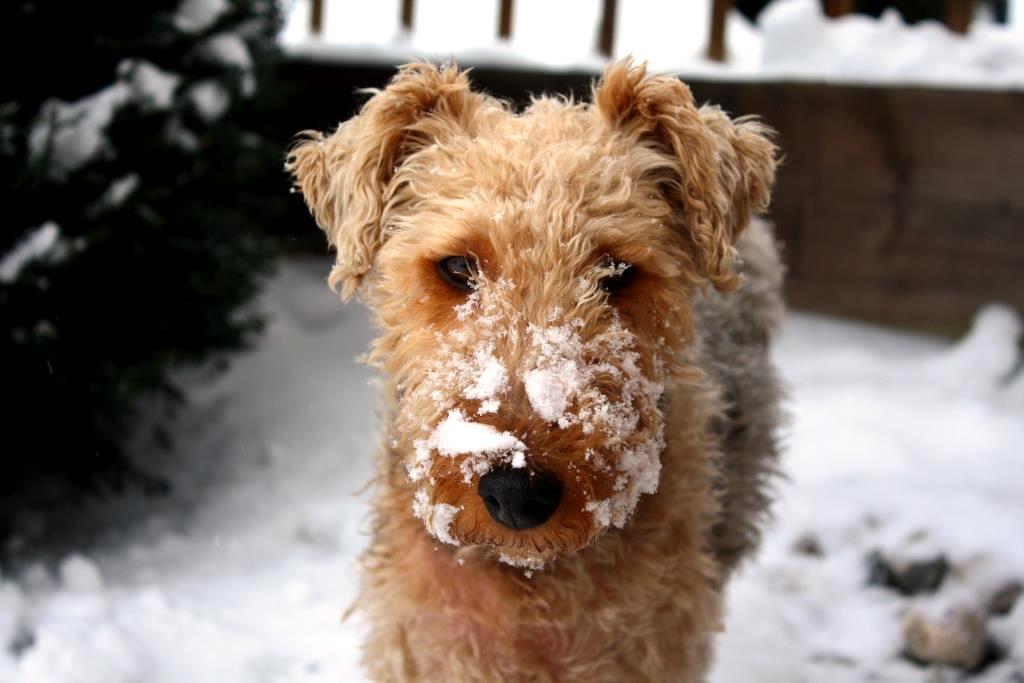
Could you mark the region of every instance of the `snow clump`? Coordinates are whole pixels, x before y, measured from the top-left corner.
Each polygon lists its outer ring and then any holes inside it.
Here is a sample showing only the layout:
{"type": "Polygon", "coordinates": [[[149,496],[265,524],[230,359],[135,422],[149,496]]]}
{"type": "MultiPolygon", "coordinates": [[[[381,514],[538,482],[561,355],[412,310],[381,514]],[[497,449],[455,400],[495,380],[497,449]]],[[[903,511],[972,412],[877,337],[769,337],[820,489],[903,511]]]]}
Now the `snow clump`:
{"type": "Polygon", "coordinates": [[[452,505],[441,503],[431,504],[428,493],[422,489],[417,491],[414,497],[413,510],[415,516],[423,520],[429,532],[437,539],[448,544],[458,546],[462,544],[451,534],[451,526],[460,509],[452,505]]]}
{"type": "Polygon", "coordinates": [[[433,451],[449,457],[467,455],[460,465],[464,480],[467,484],[472,480],[473,474],[482,475],[490,470],[496,459],[525,465],[526,446],[511,433],[501,432],[489,425],[468,421],[465,412],[456,409],[450,411],[445,419],[439,423],[428,438],[415,441],[415,460],[407,469],[411,480],[415,482],[423,478],[429,470],[433,451]]]}
{"type": "Polygon", "coordinates": [[[584,342],[579,331],[585,324],[578,318],[561,325],[529,326],[534,366],[524,374],[524,383],[532,409],[546,421],[563,429],[580,424],[585,435],[603,431],[605,458],[593,453],[587,453],[596,468],[615,472],[613,493],[608,499],[587,501],[584,508],[599,526],[623,526],[635,508],[640,496],[657,490],[661,466],[660,454],[664,447],[664,418],[656,404],[665,390],[660,380],[664,373],[658,350],[655,356],[655,381],[650,380],[642,373],[635,337],[616,318],[602,331],[584,342]],[[621,393],[614,401],[598,387],[609,384],[619,385],[621,393]],[[648,434],[638,434],[641,413],[649,414],[651,426],[648,434]]]}
{"type": "Polygon", "coordinates": [[[83,556],[74,554],[65,559],[60,565],[59,572],[62,585],[69,591],[88,592],[98,592],[103,589],[104,583],[100,572],[95,563],[83,556]]]}
{"type": "MultiPolygon", "coordinates": [[[[494,357],[492,349],[487,348],[477,350],[468,369],[474,379],[472,384],[464,390],[463,394],[468,398],[487,402],[490,406],[492,401],[496,401],[495,397],[505,391],[508,385],[508,374],[506,369],[500,361],[494,357]]],[[[494,406],[495,410],[488,410],[484,412],[494,412],[498,406],[494,406]]]]}
{"type": "Polygon", "coordinates": [[[0,283],[8,284],[15,281],[23,268],[31,262],[57,254],[60,241],[60,227],[52,221],[47,221],[28,235],[0,260],[0,283]]]}
{"type": "Polygon", "coordinates": [[[117,69],[118,80],[106,87],[73,102],[50,98],[43,103],[29,135],[29,147],[33,159],[44,159],[50,162],[48,172],[56,178],[61,178],[77,169],[107,149],[106,129],[119,109],[132,102],[137,102],[145,108],[161,110],[172,106],[174,93],[180,82],[180,75],[163,71],[145,60],[129,59],[119,63],[117,69]]]}
{"type": "Polygon", "coordinates": [[[212,26],[228,8],[227,0],[184,0],[179,6],[173,20],[175,27],[182,31],[190,33],[198,33],[212,26]]]}
{"type": "MultiPolygon", "coordinates": [[[[436,335],[441,356],[426,369],[425,378],[405,399],[437,410],[438,423],[408,424],[406,428],[427,434],[413,441],[414,455],[406,470],[413,483],[427,479],[435,457],[464,457],[458,465],[466,484],[502,463],[518,469],[528,466],[529,447],[516,435],[470,419],[473,409],[459,402],[459,398],[478,402],[476,415],[498,414],[514,380],[524,391],[530,408],[551,430],[578,427],[584,435],[601,437],[600,448],[587,452],[588,465],[612,480],[610,496],[586,502],[585,507],[599,527],[624,526],[642,494],[656,492],[661,469],[660,454],[664,447],[664,419],[657,405],[663,390],[665,346],[655,347],[649,370],[654,379],[646,377],[636,339],[614,314],[595,332],[587,330],[583,319],[552,308],[539,324],[523,322],[521,311],[508,295],[515,285],[506,280],[483,283],[453,310],[461,324],[449,332],[436,335]],[[505,365],[504,358],[522,359],[514,367],[505,365]]],[[[424,519],[435,520],[434,512],[424,519]]]]}

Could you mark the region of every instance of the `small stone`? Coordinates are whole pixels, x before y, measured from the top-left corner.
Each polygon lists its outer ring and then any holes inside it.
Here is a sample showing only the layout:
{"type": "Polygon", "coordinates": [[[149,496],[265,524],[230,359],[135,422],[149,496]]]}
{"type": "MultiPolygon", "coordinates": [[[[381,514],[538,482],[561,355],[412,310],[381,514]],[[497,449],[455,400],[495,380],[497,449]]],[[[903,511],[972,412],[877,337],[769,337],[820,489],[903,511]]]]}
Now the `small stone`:
{"type": "Polygon", "coordinates": [[[811,656],[811,661],[825,664],[853,668],[857,667],[857,662],[851,657],[845,654],[829,652],[821,652],[811,656]]]}
{"type": "Polygon", "coordinates": [[[907,655],[913,660],[923,664],[952,666],[967,671],[976,671],[983,662],[989,647],[985,618],[979,610],[967,607],[955,607],[938,619],[932,619],[918,612],[912,612],[903,623],[904,646],[907,655]]]}
{"type": "Polygon", "coordinates": [[[793,543],[792,549],[794,553],[811,557],[821,558],[825,555],[824,551],[818,539],[815,535],[809,533],[801,536],[793,543]]]}
{"type": "Polygon", "coordinates": [[[1014,579],[1000,584],[993,592],[987,601],[988,611],[990,615],[1003,616],[1007,615],[1012,611],[1018,600],[1024,590],[1024,585],[1019,581],[1014,579]]]}
{"type": "Polygon", "coordinates": [[[894,589],[906,596],[936,591],[941,585],[950,569],[950,564],[945,555],[939,554],[932,557],[920,559],[901,558],[889,555],[880,551],[873,551],[867,559],[869,576],[868,583],[894,589]]]}
{"type": "Polygon", "coordinates": [[[26,624],[19,624],[13,635],[10,639],[7,646],[9,652],[16,657],[19,657],[34,646],[36,641],[36,636],[26,624]]]}

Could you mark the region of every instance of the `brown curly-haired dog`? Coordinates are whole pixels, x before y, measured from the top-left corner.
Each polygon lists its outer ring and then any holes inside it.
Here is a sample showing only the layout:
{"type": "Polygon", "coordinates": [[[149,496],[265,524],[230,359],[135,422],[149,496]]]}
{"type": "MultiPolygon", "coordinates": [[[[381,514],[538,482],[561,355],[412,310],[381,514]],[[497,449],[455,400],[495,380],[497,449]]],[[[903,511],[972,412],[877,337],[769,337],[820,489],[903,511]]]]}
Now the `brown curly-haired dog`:
{"type": "Polygon", "coordinates": [[[287,166],[338,256],[329,281],[347,299],[360,287],[381,331],[370,358],[386,375],[389,404],[372,541],[364,556],[360,607],[370,623],[363,663],[377,681],[703,681],[721,616],[721,588],[730,571],[756,545],[775,463],[779,389],[767,356],[768,333],[781,314],[781,269],[770,233],[750,216],[767,208],[777,158],[766,128],[752,120],[731,120],[717,107],[697,107],[685,84],[624,61],[609,67],[589,104],[542,96],[523,112],[471,89],[466,73],[450,66],[407,65],[330,137],[311,133],[293,149],[287,166]]]}

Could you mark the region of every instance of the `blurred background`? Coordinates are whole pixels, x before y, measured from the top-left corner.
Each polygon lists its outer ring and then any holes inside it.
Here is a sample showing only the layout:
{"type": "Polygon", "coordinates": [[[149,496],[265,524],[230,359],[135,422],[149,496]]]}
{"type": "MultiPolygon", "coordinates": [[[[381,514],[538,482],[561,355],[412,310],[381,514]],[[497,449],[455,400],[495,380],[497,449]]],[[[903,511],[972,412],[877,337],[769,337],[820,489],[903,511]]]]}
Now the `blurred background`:
{"type": "Polygon", "coordinates": [[[354,304],[343,308],[324,283],[332,257],[281,168],[296,131],[334,129],[366,100],[358,88],[383,87],[398,65],[414,58],[471,66],[475,87],[525,106],[531,93],[558,92],[585,98],[608,60],[629,55],[685,79],[699,101],[717,103],[734,115],[756,114],[776,130],[784,156],[770,217],[784,247],[790,313],[775,353],[792,392],[787,468],[777,519],[761,557],[733,586],[715,681],[1024,681],[1024,609],[1016,603],[1024,576],[1024,389],[1020,313],[1024,305],[1024,0],[197,0],[159,0],[111,5],[10,0],[0,7],[0,174],[5,218],[0,223],[0,365],[6,389],[0,476],[0,681],[356,681],[359,619],[338,620],[356,590],[351,565],[363,544],[367,499],[356,495],[370,475],[377,430],[371,371],[354,363],[373,335],[366,312],[354,304]]]}

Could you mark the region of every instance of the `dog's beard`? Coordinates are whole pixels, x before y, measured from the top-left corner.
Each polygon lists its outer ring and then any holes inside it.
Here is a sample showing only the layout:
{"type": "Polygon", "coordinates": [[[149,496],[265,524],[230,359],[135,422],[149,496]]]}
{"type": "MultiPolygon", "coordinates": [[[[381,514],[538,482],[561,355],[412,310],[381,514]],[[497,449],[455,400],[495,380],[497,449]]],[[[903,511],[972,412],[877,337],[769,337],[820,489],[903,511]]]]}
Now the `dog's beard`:
{"type": "Polygon", "coordinates": [[[456,545],[481,544],[493,547],[504,562],[534,569],[550,557],[579,550],[608,528],[625,526],[642,495],[657,490],[665,420],[658,404],[663,392],[665,347],[660,342],[643,354],[635,336],[623,325],[613,309],[602,310],[601,323],[588,325],[583,317],[553,310],[542,324],[523,324],[520,313],[503,297],[513,286],[502,280],[474,293],[457,311],[459,325],[437,334],[437,356],[419,369],[417,382],[406,382],[397,426],[407,442],[406,470],[414,488],[414,513],[437,540],[456,545]],[[560,479],[566,491],[558,509],[547,523],[536,528],[518,531],[502,527],[488,515],[477,494],[478,479],[499,466],[549,474],[560,479]]]}

